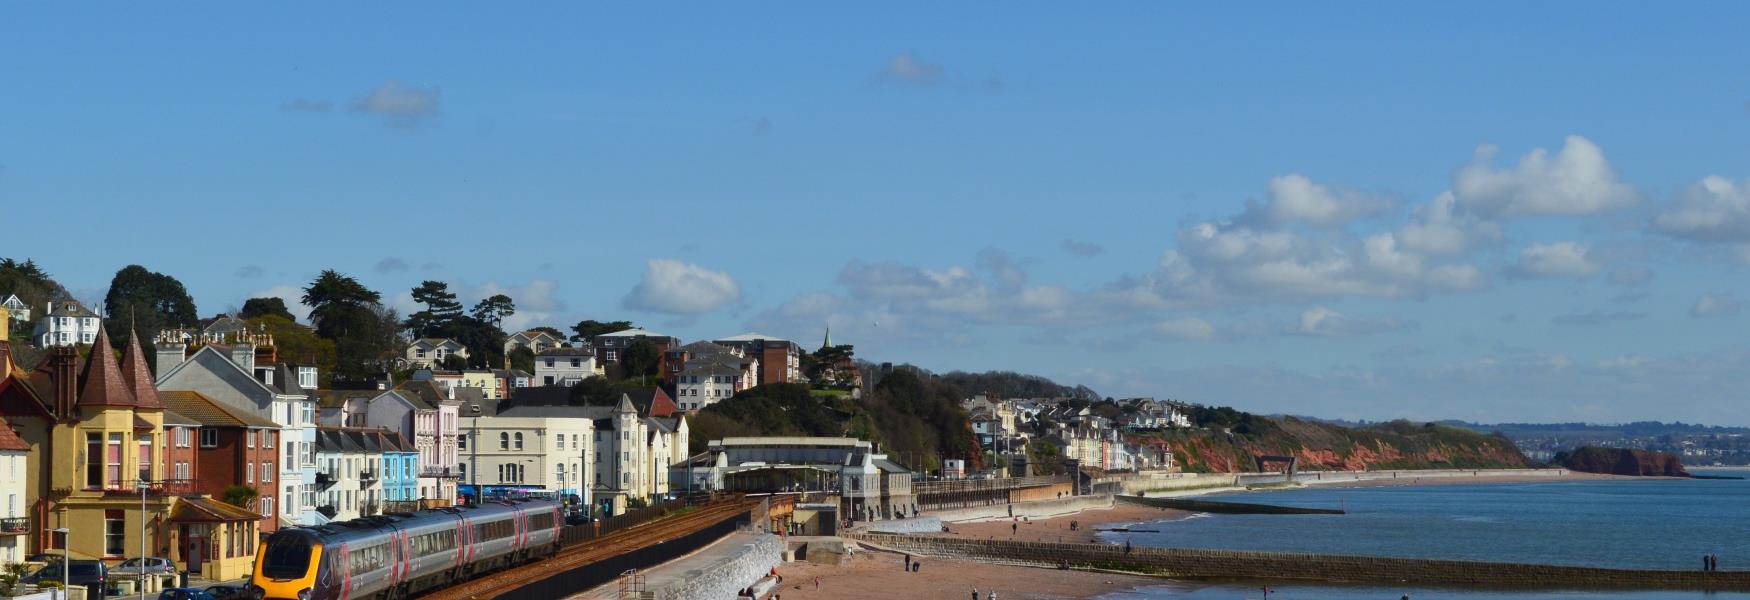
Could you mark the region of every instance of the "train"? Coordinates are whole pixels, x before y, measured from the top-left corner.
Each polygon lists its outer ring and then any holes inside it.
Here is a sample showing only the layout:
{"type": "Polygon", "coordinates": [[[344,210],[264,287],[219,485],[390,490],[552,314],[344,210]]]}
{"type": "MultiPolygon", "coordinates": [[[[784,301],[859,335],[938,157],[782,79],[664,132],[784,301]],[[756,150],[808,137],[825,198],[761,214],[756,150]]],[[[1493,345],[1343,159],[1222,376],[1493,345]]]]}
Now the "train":
{"type": "Polygon", "coordinates": [[[564,507],[557,500],[507,500],[365,517],[310,527],[290,527],[273,532],[259,544],[251,578],[250,595],[259,600],[401,600],[487,572],[556,555],[561,545],[564,507]]]}

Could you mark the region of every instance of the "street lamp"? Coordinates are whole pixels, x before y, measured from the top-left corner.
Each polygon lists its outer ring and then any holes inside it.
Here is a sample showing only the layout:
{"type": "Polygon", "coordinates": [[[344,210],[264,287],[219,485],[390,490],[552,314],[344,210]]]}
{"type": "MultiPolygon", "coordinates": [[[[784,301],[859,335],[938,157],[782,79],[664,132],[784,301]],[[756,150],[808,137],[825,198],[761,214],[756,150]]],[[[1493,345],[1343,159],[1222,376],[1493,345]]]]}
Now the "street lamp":
{"type": "Polygon", "coordinates": [[[63,562],[62,567],[63,583],[61,595],[62,598],[69,598],[67,588],[69,584],[70,558],[70,529],[66,528],[58,528],[51,531],[62,535],[63,551],[63,562]]]}
{"type": "Polygon", "coordinates": [[[145,572],[147,560],[146,527],[147,516],[146,507],[146,495],[150,484],[149,480],[143,478],[136,481],[136,486],[140,492],[140,554],[138,560],[138,576],[137,584],[139,588],[140,600],[146,600],[145,582],[146,578],[145,572]]]}

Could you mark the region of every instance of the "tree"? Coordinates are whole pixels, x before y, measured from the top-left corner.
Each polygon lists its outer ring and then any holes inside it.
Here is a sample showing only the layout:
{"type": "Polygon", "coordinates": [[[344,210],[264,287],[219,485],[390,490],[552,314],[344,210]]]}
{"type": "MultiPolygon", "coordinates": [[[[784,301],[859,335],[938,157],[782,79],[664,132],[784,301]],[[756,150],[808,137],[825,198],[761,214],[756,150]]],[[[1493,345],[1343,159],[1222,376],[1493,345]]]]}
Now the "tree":
{"type": "Polygon", "coordinates": [[[571,327],[576,334],[571,337],[573,341],[587,342],[600,335],[628,330],[636,327],[630,322],[624,321],[603,322],[592,320],[584,320],[571,327]]]}
{"type": "Polygon", "coordinates": [[[394,359],[402,343],[399,333],[400,320],[395,312],[380,305],[380,294],[365,287],[355,279],[332,270],[325,270],[304,291],[302,302],[312,308],[311,317],[319,337],[333,341],[335,345],[335,376],[344,379],[362,380],[381,375],[387,367],[387,361],[394,359]]]}
{"type": "Polygon", "coordinates": [[[494,327],[501,328],[503,318],[515,314],[515,308],[512,298],[503,294],[498,294],[481,300],[472,308],[472,317],[478,320],[491,323],[494,327]]]}
{"type": "Polygon", "coordinates": [[[150,271],[140,265],[129,265],[116,272],[105,299],[106,328],[117,335],[111,335],[112,342],[118,348],[126,343],[127,337],[121,333],[131,330],[139,334],[148,363],[155,363],[156,355],[152,344],[160,330],[169,327],[193,325],[199,321],[194,302],[181,282],[170,276],[150,271]]]}
{"type": "Polygon", "coordinates": [[[276,297],[264,297],[260,298],[251,298],[246,301],[238,314],[238,318],[248,320],[264,316],[277,316],[289,321],[295,322],[296,318],[288,309],[283,299],[276,297]]]}
{"type": "Polygon", "coordinates": [[[462,304],[458,302],[456,294],[449,292],[447,283],[437,281],[427,280],[411,290],[414,301],[425,306],[425,310],[418,311],[408,316],[403,325],[413,337],[447,337],[445,332],[457,318],[463,316],[462,304]]]}
{"type": "Polygon", "coordinates": [[[518,347],[509,352],[508,359],[512,369],[522,370],[523,372],[533,373],[535,369],[535,355],[533,351],[526,347],[518,347]]]}
{"type": "Polygon", "coordinates": [[[438,367],[443,370],[460,371],[468,368],[468,360],[456,354],[449,354],[444,357],[438,367]]]}
{"type": "Polygon", "coordinates": [[[238,484],[228,486],[222,491],[221,500],[226,503],[241,508],[253,510],[252,505],[260,493],[251,486],[238,484]]]}
{"type": "Polygon", "coordinates": [[[660,351],[656,345],[644,339],[635,339],[626,349],[621,358],[621,363],[627,378],[637,377],[641,378],[652,375],[656,375],[661,356],[660,351]]]}
{"type": "MultiPolygon", "coordinates": [[[[26,259],[22,263],[10,258],[0,258],[0,300],[9,295],[17,295],[19,299],[34,311],[40,311],[51,301],[67,299],[71,297],[67,290],[54,280],[32,260],[26,259]]],[[[27,321],[17,321],[12,324],[16,339],[30,336],[33,324],[27,321]]]]}
{"type": "Polygon", "coordinates": [[[252,331],[264,331],[272,336],[280,358],[287,361],[317,366],[319,376],[324,379],[331,378],[336,367],[336,341],[319,337],[312,329],[297,324],[287,317],[276,314],[268,314],[245,319],[252,331]]]}

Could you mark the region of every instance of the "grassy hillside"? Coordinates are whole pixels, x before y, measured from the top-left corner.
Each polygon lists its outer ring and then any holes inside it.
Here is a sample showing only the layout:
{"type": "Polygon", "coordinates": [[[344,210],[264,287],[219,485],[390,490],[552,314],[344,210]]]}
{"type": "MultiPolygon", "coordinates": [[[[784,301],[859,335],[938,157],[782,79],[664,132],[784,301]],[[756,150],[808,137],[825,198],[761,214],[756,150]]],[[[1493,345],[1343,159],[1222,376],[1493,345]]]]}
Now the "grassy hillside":
{"type": "Polygon", "coordinates": [[[1167,444],[1186,471],[1205,472],[1257,471],[1256,455],[1298,456],[1302,470],[1421,469],[1442,468],[1501,468],[1530,466],[1529,462],[1507,438],[1449,426],[1396,421],[1352,428],[1291,417],[1267,417],[1221,408],[1192,408],[1192,420],[1203,428],[1134,435],[1132,441],[1167,444]]]}

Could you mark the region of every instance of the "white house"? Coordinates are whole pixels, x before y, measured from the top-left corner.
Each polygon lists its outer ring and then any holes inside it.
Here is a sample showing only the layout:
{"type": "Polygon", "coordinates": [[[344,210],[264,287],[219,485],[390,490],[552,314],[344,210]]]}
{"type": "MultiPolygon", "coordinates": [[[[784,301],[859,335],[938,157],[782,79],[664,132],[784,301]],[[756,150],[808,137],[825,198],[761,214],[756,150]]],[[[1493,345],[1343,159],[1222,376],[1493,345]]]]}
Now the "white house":
{"type": "Polygon", "coordinates": [[[12,320],[22,322],[28,322],[30,319],[31,309],[29,305],[25,303],[13,293],[0,302],[0,306],[7,310],[12,320]]]}
{"type": "Polygon", "coordinates": [[[466,347],[452,339],[444,338],[422,338],[412,342],[405,352],[405,358],[408,364],[415,368],[431,369],[441,365],[444,359],[452,355],[465,359],[469,357],[469,353],[466,347]]]}
{"type": "Polygon", "coordinates": [[[548,332],[537,330],[528,330],[508,336],[504,346],[504,353],[506,357],[514,350],[520,348],[527,348],[535,355],[545,350],[558,347],[563,344],[563,339],[548,332]]]}
{"type": "Polygon", "coordinates": [[[43,348],[81,344],[89,345],[95,340],[102,318],[76,301],[70,299],[48,303],[45,312],[38,321],[33,333],[33,339],[38,347],[43,348]]]}
{"type": "Polygon", "coordinates": [[[745,373],[741,370],[717,363],[708,362],[690,363],[677,374],[674,379],[676,390],[675,400],[681,409],[690,411],[702,409],[716,402],[727,399],[746,386],[745,373]]]}
{"type": "Polygon", "coordinates": [[[669,493],[668,475],[671,465],[682,458],[688,443],[688,428],[682,418],[642,417],[628,395],[622,395],[620,402],[606,415],[595,420],[594,428],[595,459],[590,491],[596,505],[608,514],[621,514],[634,503],[647,503],[669,493]]]}
{"type": "Polygon", "coordinates": [[[461,494],[472,497],[490,497],[507,493],[543,491],[565,496],[575,495],[581,504],[591,505],[590,489],[586,483],[592,479],[594,426],[595,420],[609,415],[610,407],[555,405],[520,406],[509,403],[485,403],[463,406],[462,434],[459,439],[461,494]],[[472,416],[476,406],[480,406],[480,416],[472,416]]]}
{"type": "Polygon", "coordinates": [[[27,481],[27,459],[31,446],[16,434],[8,423],[0,421],[0,503],[0,538],[0,564],[16,564],[23,560],[25,550],[23,546],[29,529],[27,481]]]}
{"type": "Polygon", "coordinates": [[[538,386],[571,386],[584,379],[601,374],[593,350],[586,347],[557,347],[540,351],[536,354],[534,379],[538,386]]]}

